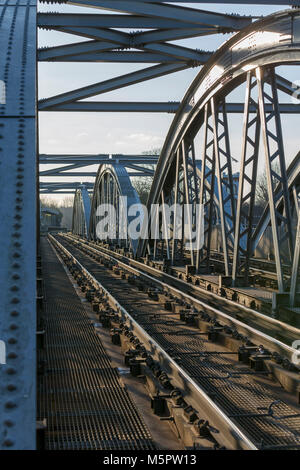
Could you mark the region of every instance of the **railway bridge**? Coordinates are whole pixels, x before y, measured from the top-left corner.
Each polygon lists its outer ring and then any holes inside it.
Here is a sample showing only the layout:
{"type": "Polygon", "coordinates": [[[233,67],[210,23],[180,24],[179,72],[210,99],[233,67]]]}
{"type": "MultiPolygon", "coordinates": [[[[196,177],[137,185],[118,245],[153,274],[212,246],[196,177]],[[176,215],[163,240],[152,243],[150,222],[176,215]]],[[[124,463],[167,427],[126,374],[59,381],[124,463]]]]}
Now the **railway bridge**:
{"type": "Polygon", "coordinates": [[[297,0],[250,0],[169,2],[144,0],[0,0],[0,238],[1,244],[0,293],[0,449],[87,450],[133,451],[226,449],[235,450],[296,450],[300,448],[300,225],[299,208],[300,186],[299,118],[300,12],[297,0]],[[125,144],[120,153],[66,153],[64,142],[55,153],[41,153],[43,126],[52,113],[65,119],[98,115],[110,120],[111,113],[130,122],[131,116],[172,114],[172,121],[159,154],[129,154],[125,144]],[[44,62],[79,64],[118,64],[118,75],[98,82],[98,68],[88,85],[70,89],[76,78],[65,76],[63,93],[53,94],[60,87],[48,77],[46,87],[38,71],[44,62]],[[170,95],[180,82],[179,73],[196,68],[192,82],[177,102],[168,96],[165,101],[112,101],[113,92],[135,86],[168,75],[170,95]],[[74,196],[71,231],[40,230],[40,196],[61,198],[65,194],[74,196]],[[137,182],[147,182],[147,201],[142,198],[137,182]],[[43,34],[53,38],[53,46],[41,47],[43,34]],[[226,35],[222,46],[216,47],[220,35],[226,35]],[[257,8],[259,15],[244,14],[257,8]],[[137,70],[128,69],[128,64],[137,64],[137,70]],[[42,88],[49,94],[41,99],[42,88]]]}

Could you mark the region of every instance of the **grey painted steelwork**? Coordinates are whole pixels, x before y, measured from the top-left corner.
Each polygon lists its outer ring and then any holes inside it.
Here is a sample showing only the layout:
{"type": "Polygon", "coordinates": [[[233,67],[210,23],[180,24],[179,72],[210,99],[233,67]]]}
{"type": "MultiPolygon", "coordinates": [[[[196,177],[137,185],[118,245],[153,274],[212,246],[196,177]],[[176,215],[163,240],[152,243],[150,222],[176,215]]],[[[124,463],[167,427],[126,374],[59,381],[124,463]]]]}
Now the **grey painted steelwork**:
{"type": "Polygon", "coordinates": [[[79,169],[84,167],[85,168],[92,165],[108,163],[109,164],[120,164],[131,171],[129,173],[131,177],[153,176],[154,172],[151,168],[147,167],[147,165],[153,165],[157,163],[158,159],[158,155],[111,155],[105,154],[101,155],[39,155],[39,164],[63,164],[65,165],[48,170],[40,170],[39,174],[41,177],[48,176],[62,177],[67,176],[79,177],[84,176],[96,176],[97,173],[90,171],[76,171],[79,169]]]}
{"type": "Polygon", "coordinates": [[[98,240],[97,227],[100,217],[97,211],[98,207],[102,204],[110,204],[115,208],[116,214],[116,236],[113,238],[107,238],[108,243],[114,243],[120,246],[131,249],[135,255],[138,241],[131,238],[127,231],[128,226],[134,217],[128,214],[129,207],[135,206],[139,214],[143,215],[143,211],[138,194],[132,185],[128,172],[124,166],[117,163],[113,165],[106,164],[100,165],[95,182],[91,207],[91,215],[89,227],[89,239],[98,240]]]}
{"type": "MultiPolygon", "coordinates": [[[[59,183],[45,182],[40,182],[39,189],[40,187],[40,194],[75,194],[73,193],[83,185],[81,183],[73,182],[63,182],[59,183]]],[[[94,184],[92,183],[86,183],[88,182],[84,183],[84,184],[87,190],[93,191],[94,184]]]]}
{"type": "Polygon", "coordinates": [[[79,236],[83,237],[87,237],[89,232],[89,225],[91,209],[91,203],[90,196],[87,189],[83,183],[80,188],[76,190],[74,197],[73,209],[72,224],[72,233],[79,236]]]}
{"type": "Polygon", "coordinates": [[[225,33],[238,31],[252,22],[252,17],[224,14],[186,7],[169,5],[163,2],[152,3],[131,1],[74,0],[63,2],[66,4],[94,8],[100,10],[111,10],[121,14],[67,14],[39,13],[38,18],[39,28],[46,28],[82,37],[89,40],[61,46],[42,48],[38,51],[38,61],[81,62],[157,63],[157,65],[140,70],[49,98],[40,100],[39,111],[65,111],[162,112],[175,113],[178,108],[178,103],[155,102],[151,103],[119,103],[91,101],[83,102],[81,100],[186,69],[203,65],[211,57],[212,53],[173,44],[169,41],[219,33],[225,33]],[[119,31],[113,28],[139,29],[131,32],[119,31]]]}
{"type": "MultiPolygon", "coordinates": [[[[72,112],[131,112],[161,113],[162,112],[172,114],[176,113],[180,105],[180,102],[97,102],[99,101],[91,102],[79,102],[67,103],[59,106],[59,111],[72,112]]],[[[287,112],[293,113],[298,106],[293,106],[287,105],[287,112]]],[[[57,111],[57,108],[51,108],[46,111],[57,111]]]]}
{"type": "MultiPolygon", "coordinates": [[[[257,169],[261,130],[268,180],[268,191],[270,215],[273,237],[279,292],[286,290],[282,269],[282,244],[285,239],[289,238],[290,254],[289,263],[292,263],[293,244],[292,231],[292,220],[281,124],[281,108],[278,98],[278,89],[290,96],[295,90],[290,82],[276,73],[276,65],[298,64],[300,60],[300,10],[292,10],[278,13],[265,18],[243,30],[224,44],[203,68],[187,92],[169,130],[158,164],[150,194],[148,204],[160,203],[162,198],[171,199],[179,192],[177,186],[184,168],[184,159],[181,148],[193,148],[197,139],[202,139],[203,147],[201,155],[202,171],[199,201],[205,205],[205,241],[203,249],[199,253],[188,253],[181,249],[194,265],[193,258],[196,254],[196,267],[198,271],[209,266],[212,214],[211,201],[216,189],[207,183],[216,179],[218,186],[218,195],[222,234],[222,248],[226,275],[231,275],[234,284],[243,267],[247,284],[247,267],[257,241],[257,234],[253,232],[252,228],[257,169]],[[236,205],[234,195],[235,190],[232,179],[230,144],[230,134],[226,120],[232,103],[226,102],[227,95],[243,83],[246,83],[246,98],[244,108],[244,125],[239,187],[239,191],[236,205]],[[230,272],[229,251],[233,257],[233,273],[230,272]],[[226,186],[227,194],[224,199],[223,185],[226,186]],[[281,200],[281,207],[276,203],[281,200]]],[[[187,200],[189,194],[197,189],[197,185],[191,177],[185,185],[182,203],[187,200]]],[[[145,254],[147,249],[153,249],[153,254],[157,259],[157,242],[154,248],[140,241],[139,254],[145,254]]],[[[161,239],[161,258],[168,256],[164,247],[165,241],[161,239]]],[[[189,164],[197,168],[190,157],[189,164]]],[[[173,256],[172,263],[176,262],[173,256]]]]}
{"type": "Polygon", "coordinates": [[[0,79],[4,81],[6,100],[1,95],[0,116],[0,211],[1,223],[0,228],[1,256],[0,279],[0,340],[6,343],[6,364],[0,364],[0,449],[35,449],[36,415],[36,359],[35,355],[36,321],[36,121],[36,2],[32,0],[22,0],[18,2],[1,2],[0,9],[0,79]]]}

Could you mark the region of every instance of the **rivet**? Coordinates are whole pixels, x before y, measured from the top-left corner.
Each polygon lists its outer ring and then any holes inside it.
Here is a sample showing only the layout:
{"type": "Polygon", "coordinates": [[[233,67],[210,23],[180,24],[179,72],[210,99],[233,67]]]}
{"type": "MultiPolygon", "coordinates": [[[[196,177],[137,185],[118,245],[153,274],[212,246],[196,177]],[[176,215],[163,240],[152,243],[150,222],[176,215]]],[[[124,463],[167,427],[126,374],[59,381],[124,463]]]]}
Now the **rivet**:
{"type": "Polygon", "coordinates": [[[12,427],[14,424],[14,422],[10,420],[5,420],[4,423],[4,425],[8,427],[12,427]]]}
{"type": "Polygon", "coordinates": [[[16,407],[17,406],[16,403],[12,402],[13,401],[9,401],[5,403],[5,408],[11,409],[16,407]]]}
{"type": "Polygon", "coordinates": [[[7,439],[3,442],[4,446],[9,447],[13,446],[14,445],[14,441],[11,440],[11,439],[7,439]]]}
{"type": "Polygon", "coordinates": [[[19,287],[14,285],[15,286],[13,286],[9,289],[14,292],[19,291],[19,287]]]}
{"type": "Polygon", "coordinates": [[[13,311],[9,314],[14,317],[15,317],[19,316],[19,312],[17,311],[13,311]]]}
{"type": "Polygon", "coordinates": [[[16,353],[14,352],[9,353],[7,356],[9,359],[16,359],[18,357],[16,353]]]}
{"type": "Polygon", "coordinates": [[[17,343],[17,339],[12,337],[8,339],[8,343],[11,344],[16,344],[17,343]]]}

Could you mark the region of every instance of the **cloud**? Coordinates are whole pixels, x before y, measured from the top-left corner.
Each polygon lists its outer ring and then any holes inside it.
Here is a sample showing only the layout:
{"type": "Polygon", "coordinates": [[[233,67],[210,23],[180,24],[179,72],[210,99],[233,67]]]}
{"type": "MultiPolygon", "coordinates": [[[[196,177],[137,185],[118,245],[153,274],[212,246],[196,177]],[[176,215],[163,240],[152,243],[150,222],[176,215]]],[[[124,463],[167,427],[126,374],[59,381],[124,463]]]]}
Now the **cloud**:
{"type": "Polygon", "coordinates": [[[155,143],[160,142],[163,140],[161,136],[154,135],[143,133],[135,133],[133,134],[129,134],[127,137],[128,140],[134,140],[135,142],[144,143],[148,143],[150,142],[155,143]]]}

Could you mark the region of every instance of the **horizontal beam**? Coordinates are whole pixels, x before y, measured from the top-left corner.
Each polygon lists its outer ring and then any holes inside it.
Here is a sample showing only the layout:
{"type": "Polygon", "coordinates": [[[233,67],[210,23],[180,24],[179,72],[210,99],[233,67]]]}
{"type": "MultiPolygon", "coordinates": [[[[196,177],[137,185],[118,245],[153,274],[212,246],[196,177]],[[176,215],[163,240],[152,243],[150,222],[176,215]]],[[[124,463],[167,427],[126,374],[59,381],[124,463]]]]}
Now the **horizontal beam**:
{"type": "Polygon", "coordinates": [[[174,29],[198,28],[202,26],[193,23],[164,18],[152,17],[146,17],[135,15],[126,15],[94,14],[71,14],[61,13],[57,14],[53,13],[38,13],[38,26],[42,28],[44,27],[48,29],[59,27],[76,27],[81,28],[85,27],[98,28],[122,28],[129,29],[133,28],[142,29],[156,29],[160,28],[167,29],[171,28],[174,29]]]}
{"type": "Polygon", "coordinates": [[[83,26],[83,27],[52,26],[51,29],[62,32],[91,39],[114,42],[115,44],[122,45],[125,47],[133,47],[138,48],[148,43],[166,41],[177,40],[225,32],[226,29],[209,26],[198,26],[190,28],[182,28],[158,29],[151,31],[128,33],[105,28],[83,26]]]}
{"type": "Polygon", "coordinates": [[[183,61],[179,59],[161,54],[155,53],[136,51],[120,51],[84,53],[76,55],[57,55],[49,53],[43,54],[43,50],[39,52],[38,59],[41,62],[45,61],[58,62],[77,62],[110,63],[136,63],[140,64],[147,63],[182,63],[183,61]]]}
{"type": "MultiPolygon", "coordinates": [[[[286,103],[280,103],[279,106],[280,113],[285,114],[300,114],[300,104],[286,103]]],[[[226,106],[226,111],[231,114],[236,114],[243,113],[244,111],[244,104],[242,103],[227,103],[226,106]]],[[[271,105],[266,104],[265,106],[266,110],[267,113],[271,113],[273,109],[271,105]]],[[[250,113],[256,113],[257,109],[252,105],[251,107],[251,104],[249,109],[250,113]]]]}
{"type": "Polygon", "coordinates": [[[47,47],[38,49],[38,60],[41,61],[53,60],[57,60],[66,56],[97,52],[101,52],[109,50],[116,48],[116,44],[111,42],[99,41],[89,41],[87,42],[83,42],[53,47],[47,47]]]}
{"type": "MultiPolygon", "coordinates": [[[[205,4],[216,4],[247,5],[284,5],[299,6],[299,0],[275,0],[271,2],[268,0],[202,0],[204,1],[198,0],[180,0],[180,4],[190,3],[205,4]]],[[[140,2],[147,3],[164,3],[166,0],[134,0],[138,3],[140,2]]],[[[178,0],[168,0],[168,3],[179,3],[178,0]]],[[[41,3],[48,3],[48,0],[40,0],[41,3]]],[[[128,0],[119,0],[125,2],[128,0]]]]}
{"type": "Polygon", "coordinates": [[[93,171],[87,172],[81,172],[83,171],[78,172],[74,172],[62,171],[64,170],[57,171],[55,169],[48,171],[40,171],[39,174],[40,177],[46,177],[44,176],[51,177],[73,177],[77,178],[82,177],[96,177],[97,173],[98,172],[91,172],[93,171]]]}
{"type": "Polygon", "coordinates": [[[157,155],[129,155],[117,154],[81,155],[73,155],[39,154],[39,164],[63,164],[61,163],[69,164],[74,164],[78,163],[86,165],[93,164],[117,164],[121,163],[125,166],[127,163],[142,164],[156,164],[158,160],[159,156],[157,155]]]}
{"type": "Polygon", "coordinates": [[[192,60],[201,63],[205,63],[213,54],[206,51],[200,51],[180,46],[170,44],[152,43],[139,46],[144,52],[134,51],[129,51],[111,50],[116,48],[116,44],[110,42],[96,41],[92,41],[82,42],[55,47],[38,49],[38,61],[74,61],[113,62],[136,62],[140,63],[147,62],[157,63],[162,62],[169,62],[188,61],[192,60]]]}
{"type": "MultiPolygon", "coordinates": [[[[241,4],[246,5],[284,5],[299,6],[299,0],[276,0],[272,1],[272,3],[268,0],[202,0],[204,1],[198,0],[180,0],[180,3],[184,4],[186,3],[209,4],[228,4],[237,5],[241,4]]],[[[133,0],[138,3],[140,2],[147,3],[163,3],[167,0],[133,0]]],[[[168,0],[168,3],[179,3],[179,0],[168,0]]],[[[40,0],[43,4],[46,0],[40,0]]],[[[129,0],[118,0],[126,2],[129,0]]],[[[67,2],[70,3],[72,2],[67,2]]]]}
{"type": "Polygon", "coordinates": [[[65,3],[78,6],[104,9],[110,11],[123,12],[145,16],[156,17],[169,20],[170,19],[180,22],[187,22],[191,24],[211,25],[221,27],[231,28],[237,30],[245,27],[251,23],[251,18],[235,15],[231,15],[190,8],[169,5],[164,3],[152,3],[150,4],[145,2],[114,0],[113,2],[110,0],[72,0],[65,3]]]}
{"type": "Polygon", "coordinates": [[[162,64],[140,70],[104,81],[68,92],[45,99],[39,101],[39,110],[48,110],[57,106],[86,98],[111,91],[145,81],[189,68],[189,65],[180,63],[181,64],[162,64]]]}
{"type": "Polygon", "coordinates": [[[48,189],[52,190],[63,189],[78,189],[84,186],[88,189],[93,189],[94,185],[94,183],[86,182],[82,183],[82,182],[40,182],[39,185],[40,189],[48,189]]]}
{"type": "MultiPolygon", "coordinates": [[[[149,102],[145,103],[141,102],[101,102],[89,101],[87,102],[78,102],[62,105],[46,111],[52,111],[59,112],[57,111],[72,112],[154,112],[176,113],[180,106],[180,102],[149,102]]],[[[279,107],[281,114],[300,114],[300,104],[286,103],[281,103],[279,107]]],[[[244,103],[226,103],[226,111],[231,114],[242,114],[244,111],[244,103]]],[[[256,111],[255,106],[250,106],[250,113],[255,113],[256,111]]],[[[271,112],[271,106],[266,105],[267,112],[271,112]]],[[[38,108],[42,111],[44,109],[38,108]]]]}
{"type": "MultiPolygon", "coordinates": [[[[75,178],[84,177],[95,177],[97,176],[97,172],[70,172],[64,171],[58,172],[56,173],[54,169],[50,175],[49,174],[45,175],[42,170],[39,174],[41,178],[45,176],[50,177],[71,177],[75,178]]],[[[128,172],[129,177],[136,177],[153,176],[154,172],[150,170],[146,171],[145,169],[140,170],[142,171],[134,172],[128,172]]]]}
{"type": "Polygon", "coordinates": [[[180,102],[105,102],[88,101],[84,102],[77,102],[69,103],[53,107],[54,108],[44,109],[39,103],[39,111],[50,111],[89,112],[131,112],[170,113],[176,113],[180,105],[180,102]]]}

